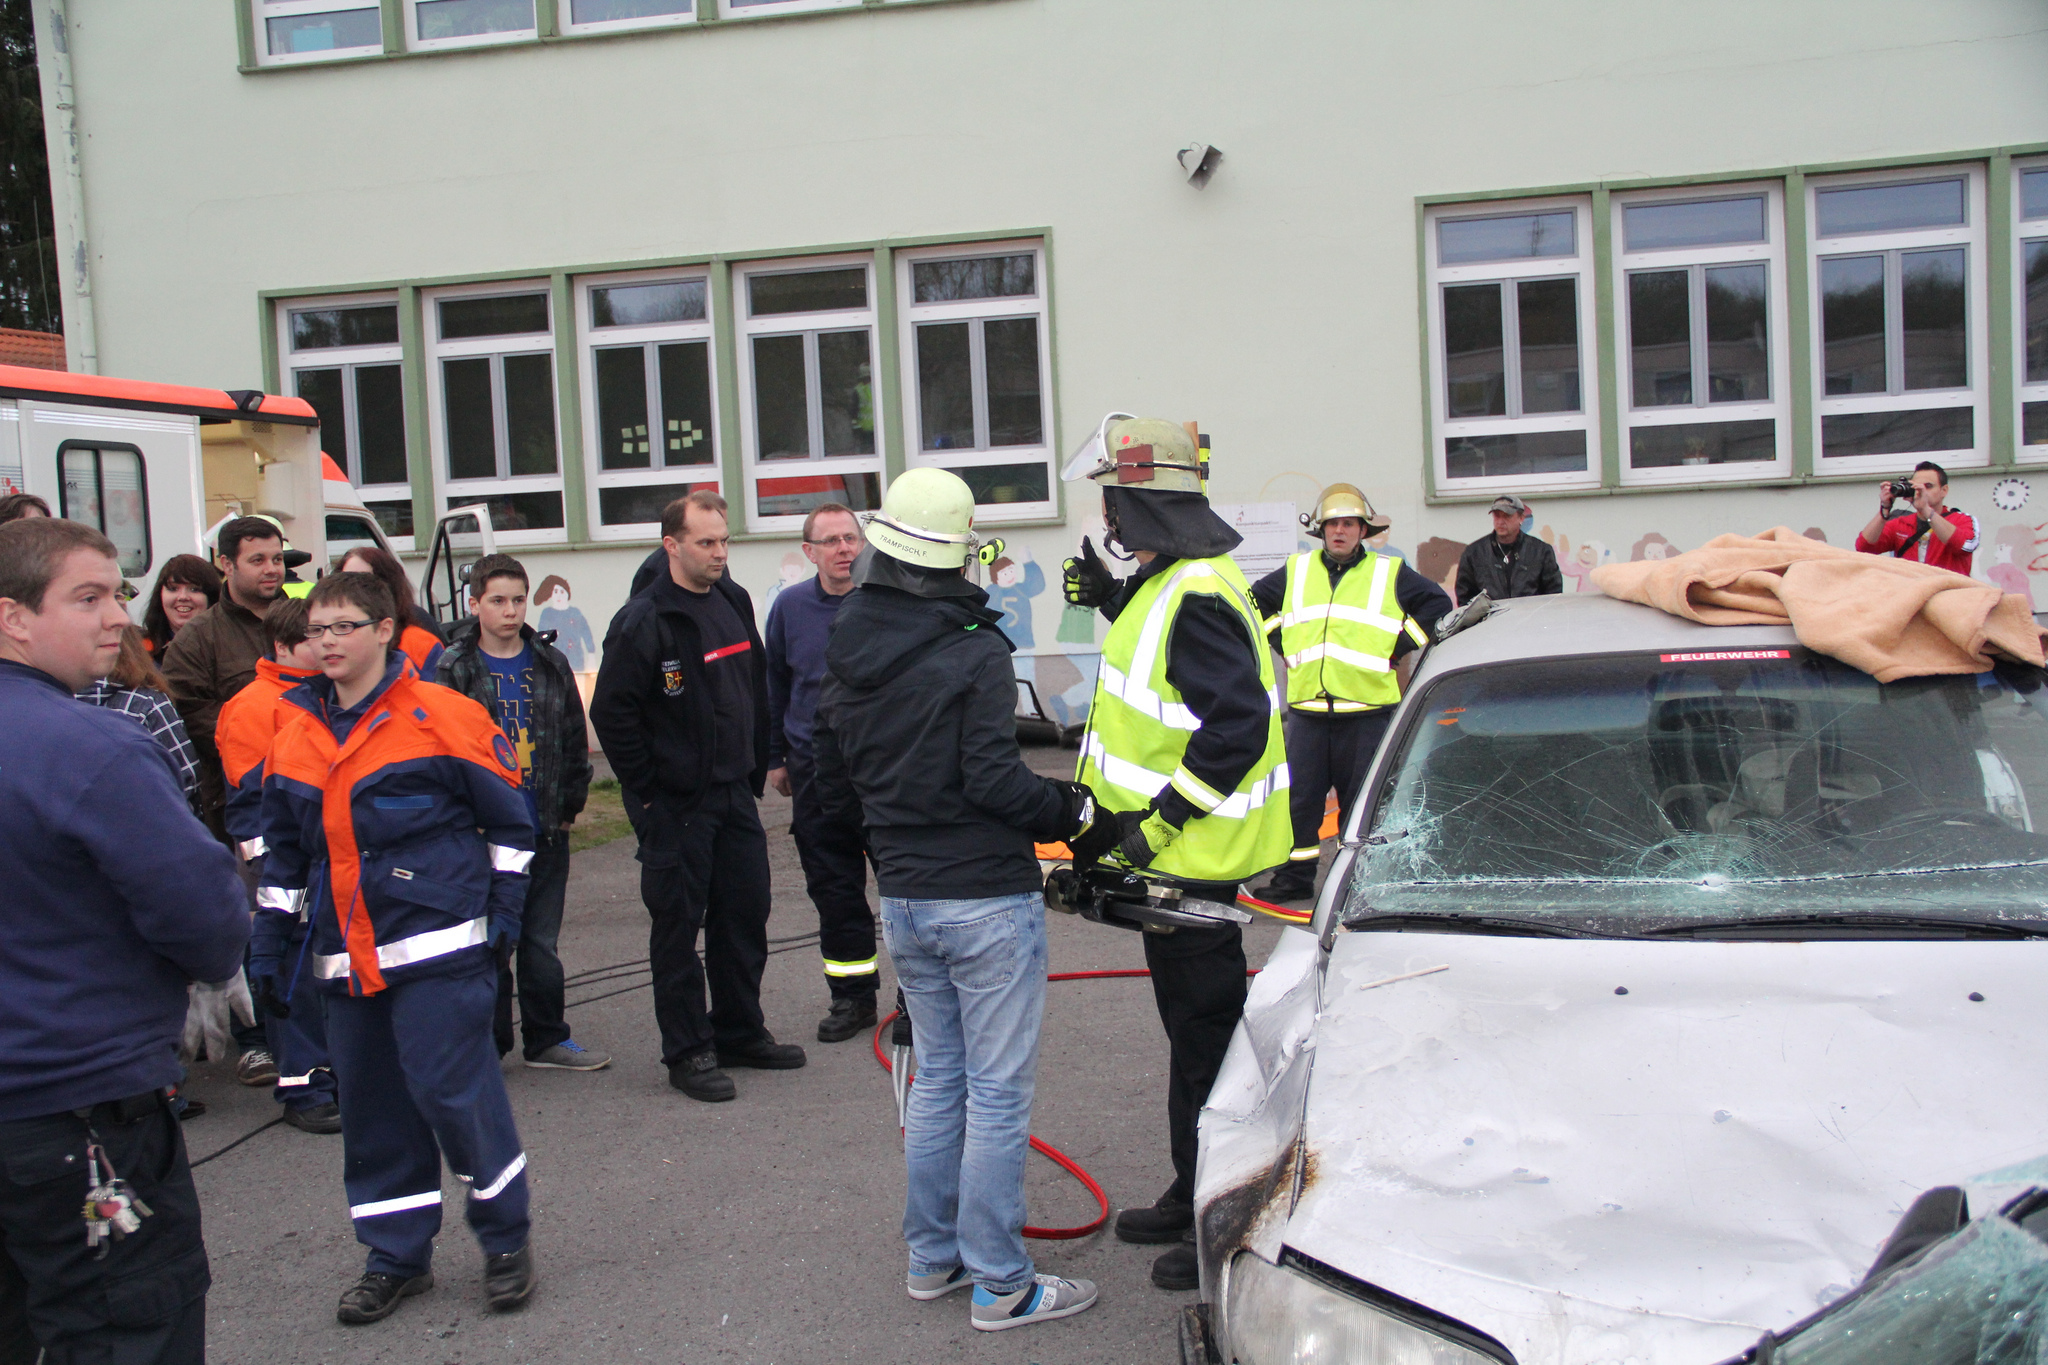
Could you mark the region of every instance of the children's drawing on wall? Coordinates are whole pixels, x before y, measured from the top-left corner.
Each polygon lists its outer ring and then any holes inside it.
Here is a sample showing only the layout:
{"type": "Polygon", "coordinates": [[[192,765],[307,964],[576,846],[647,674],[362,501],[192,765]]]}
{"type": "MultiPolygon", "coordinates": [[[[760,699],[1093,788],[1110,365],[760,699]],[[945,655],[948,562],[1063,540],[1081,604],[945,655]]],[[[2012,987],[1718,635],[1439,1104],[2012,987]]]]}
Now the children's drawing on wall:
{"type": "Polygon", "coordinates": [[[1045,575],[1028,548],[1019,547],[994,561],[990,568],[990,582],[987,589],[989,608],[1002,614],[998,625],[1016,648],[1023,650],[1035,647],[1031,602],[1045,589],[1045,575]]]}
{"type": "Polygon", "coordinates": [[[1050,717],[1064,728],[1085,722],[1094,687],[1098,655],[1041,654],[1016,656],[1013,660],[1018,680],[1030,683],[1042,706],[1050,717]]]}
{"type": "Polygon", "coordinates": [[[1611,558],[1611,553],[1602,542],[1595,540],[1583,541],[1574,549],[1568,537],[1545,526],[1540,537],[1553,546],[1562,575],[1574,583],[1573,592],[1599,591],[1590,586],[1590,576],[1593,570],[1611,558]]]}
{"type": "Polygon", "coordinates": [[[796,551],[788,551],[782,557],[776,582],[770,586],[759,608],[761,619],[765,622],[768,609],[782,591],[804,581],[812,575],[812,566],[796,551]]]}
{"type": "Polygon", "coordinates": [[[1390,517],[1386,530],[1364,542],[1364,549],[1368,552],[1391,556],[1401,559],[1404,564],[1414,564],[1406,552],[1391,543],[1392,521],[1390,517]]]}
{"type": "Polygon", "coordinates": [[[1651,531],[1635,542],[1630,555],[1631,562],[1664,560],[1675,556],[1680,552],[1663,534],[1651,531]]]}
{"type": "Polygon", "coordinates": [[[1440,586],[1455,599],[1457,569],[1464,547],[1462,543],[1442,537],[1431,537],[1420,544],[1414,566],[1419,573],[1440,586]]]}
{"type": "Polygon", "coordinates": [[[2025,566],[2034,561],[2037,529],[2023,524],[2007,524],[1996,530],[1991,547],[1991,563],[1985,570],[1985,577],[2005,593],[2016,594],[2026,598],[2032,611],[2033,603],[2029,574],[2025,566]]]}
{"type": "Polygon", "coordinates": [[[1805,538],[1828,544],[1828,539],[1824,530],[1819,527],[1809,527],[1802,534],[1805,538]]]}
{"type": "Polygon", "coordinates": [[[581,610],[571,605],[572,590],[565,578],[550,574],[542,580],[534,596],[537,605],[536,630],[556,632],[555,645],[566,657],[573,671],[580,673],[595,670],[597,647],[591,628],[581,610]]]}

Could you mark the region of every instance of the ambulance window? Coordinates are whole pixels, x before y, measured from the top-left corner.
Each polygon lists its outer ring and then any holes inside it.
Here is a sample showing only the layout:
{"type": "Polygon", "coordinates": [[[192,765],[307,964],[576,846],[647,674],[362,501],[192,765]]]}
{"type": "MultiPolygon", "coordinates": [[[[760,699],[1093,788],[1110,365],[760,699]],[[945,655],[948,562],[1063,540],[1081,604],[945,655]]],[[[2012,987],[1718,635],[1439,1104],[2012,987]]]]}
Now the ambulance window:
{"type": "Polygon", "coordinates": [[[58,450],[61,477],[60,516],[96,527],[116,545],[122,575],[133,577],[146,572],[151,564],[146,474],[141,453],[135,446],[111,445],[96,446],[66,441],[58,450]]]}

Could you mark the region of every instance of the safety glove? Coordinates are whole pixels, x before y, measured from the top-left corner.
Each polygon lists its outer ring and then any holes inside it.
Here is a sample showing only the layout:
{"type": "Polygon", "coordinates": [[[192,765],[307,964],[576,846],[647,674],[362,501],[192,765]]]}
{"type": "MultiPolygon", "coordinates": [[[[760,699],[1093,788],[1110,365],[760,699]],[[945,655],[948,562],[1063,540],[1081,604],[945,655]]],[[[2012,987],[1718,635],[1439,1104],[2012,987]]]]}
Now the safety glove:
{"type": "Polygon", "coordinates": [[[1101,607],[1110,601],[1118,589],[1118,581],[1097,554],[1089,538],[1084,536],[1081,545],[1081,557],[1066,559],[1062,573],[1063,594],[1068,603],[1092,609],[1101,607]]]}
{"type": "Polygon", "coordinates": [[[1117,813],[1104,807],[1085,784],[1061,781],[1060,786],[1067,789],[1070,799],[1066,818],[1070,832],[1067,841],[1075,866],[1085,866],[1095,862],[1115,848],[1124,833],[1117,813]]]}
{"type": "Polygon", "coordinates": [[[1133,868],[1146,868],[1177,839],[1182,830],[1167,821],[1156,809],[1121,813],[1123,833],[1116,850],[1119,856],[1133,868]]]}
{"type": "Polygon", "coordinates": [[[248,964],[248,975],[254,1006],[265,1014],[280,1018],[289,1017],[290,1006],[283,996],[279,984],[283,960],[288,949],[294,917],[268,910],[257,910],[254,914],[248,964]]]}

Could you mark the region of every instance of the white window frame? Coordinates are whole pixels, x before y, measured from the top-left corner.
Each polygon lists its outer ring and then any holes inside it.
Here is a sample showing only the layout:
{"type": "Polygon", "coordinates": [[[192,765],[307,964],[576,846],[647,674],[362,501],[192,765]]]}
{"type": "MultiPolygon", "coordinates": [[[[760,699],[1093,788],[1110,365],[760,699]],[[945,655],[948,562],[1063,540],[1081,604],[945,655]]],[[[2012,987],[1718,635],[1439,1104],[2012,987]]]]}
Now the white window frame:
{"type": "Polygon", "coordinates": [[[742,19],[799,12],[863,7],[863,0],[767,0],[754,4],[736,5],[730,0],[719,0],[718,13],[720,18],[725,20],[742,19]]]}
{"type": "Polygon", "coordinates": [[[696,22],[695,0],[682,0],[683,8],[679,13],[615,20],[577,22],[573,20],[573,0],[558,0],[560,32],[567,35],[587,35],[684,26],[696,22]]]}
{"type": "MultiPolygon", "coordinates": [[[[1950,469],[1982,467],[1989,463],[1989,364],[1986,178],[1982,164],[1904,168],[1812,178],[1807,183],[1809,305],[1812,327],[1810,364],[1814,399],[1812,425],[1815,475],[1906,472],[1924,458],[1950,469]],[[1825,393],[1825,323],[1822,288],[1822,259],[1940,247],[1963,246],[1966,252],[1965,358],[1971,384],[1967,388],[1906,390],[1878,395],[1830,396],[1825,393]],[[1943,180],[1964,178],[1964,224],[1958,227],[1922,228],[1821,237],[1817,210],[1817,194],[1834,189],[1943,180]],[[1830,457],[1824,454],[1823,428],[1826,417],[1863,413],[1925,410],[1940,408],[1969,408],[1972,412],[1972,448],[1877,455],[1830,457]]],[[[1887,316],[1887,348],[1891,346],[1890,320],[1887,316]]]]}
{"type": "Polygon", "coordinates": [[[2048,443],[2025,444],[2024,410],[2028,403],[2048,403],[2048,380],[2027,383],[2025,358],[2026,334],[2026,302],[2025,255],[2027,242],[2048,240],[2048,215],[2025,218],[2022,192],[2022,173],[2048,171],[2048,156],[2015,161],[2012,168],[2013,240],[2013,273],[2015,296],[2013,303],[2014,367],[2016,396],[2013,417],[2016,462],[2028,464],[2048,464],[2048,443]]]}
{"type": "Polygon", "coordinates": [[[753,260],[733,267],[732,280],[745,506],[749,532],[801,531],[803,516],[794,514],[763,515],[759,509],[759,485],[762,480],[817,475],[872,473],[885,488],[884,452],[886,448],[887,405],[882,401],[876,274],[872,253],[753,260]],[[758,336],[810,332],[847,331],[859,328],[868,330],[874,422],[874,454],[825,457],[817,454],[806,460],[761,461],[753,365],[753,340],[758,336]],[[866,308],[857,310],[778,314],[756,319],[751,316],[749,282],[753,276],[843,269],[860,266],[866,274],[866,308]]]}
{"type": "MultiPolygon", "coordinates": [[[[1601,384],[1596,339],[1591,196],[1576,195],[1522,200],[1481,201],[1431,206],[1424,215],[1432,459],[1438,495],[1571,491],[1601,487],[1603,457],[1599,424],[1601,384]],[[1507,282],[1568,276],[1576,279],[1581,407],[1577,413],[1547,413],[1530,416],[1448,417],[1442,300],[1445,285],[1507,282]],[[1504,217],[1566,210],[1574,214],[1575,255],[1441,266],[1439,223],[1448,220],[1504,217]],[[1447,442],[1462,436],[1532,434],[1577,430],[1585,433],[1586,467],[1583,472],[1491,477],[1451,478],[1447,466],[1447,442]]],[[[1510,391],[1519,365],[1512,313],[1503,316],[1503,337],[1510,391]]]]}
{"type": "MultiPolygon", "coordinates": [[[[564,526],[557,528],[494,531],[497,544],[517,546],[561,544],[568,539],[568,514],[563,463],[562,418],[555,338],[560,320],[554,316],[551,282],[545,278],[446,287],[420,291],[425,351],[429,446],[437,519],[454,506],[485,500],[493,495],[554,491],[563,498],[564,526]],[[552,385],[551,406],[554,415],[557,470],[551,475],[529,475],[456,480],[449,477],[443,360],[470,357],[501,357],[546,353],[552,385]],[[537,293],[546,300],[549,312],[548,332],[440,340],[439,303],[451,299],[537,293]]],[[[502,402],[493,415],[500,446],[509,441],[502,402]]]]}
{"type": "Polygon", "coordinates": [[[251,9],[253,20],[253,51],[258,66],[303,64],[383,54],[382,6],[377,0],[246,0],[251,9]],[[377,21],[378,38],[374,44],[301,53],[272,54],[269,50],[269,38],[266,19],[334,12],[347,10],[367,10],[377,21]]]}
{"type": "MultiPolygon", "coordinates": [[[[574,291],[578,363],[581,382],[588,533],[596,541],[643,540],[659,536],[659,522],[606,524],[602,519],[599,490],[606,488],[709,482],[724,495],[717,396],[718,358],[710,303],[711,283],[706,267],[664,271],[613,273],[577,278],[574,291]],[[700,340],[706,344],[712,397],[709,465],[654,466],[644,470],[604,470],[595,353],[599,347],[700,340]],[[693,279],[704,283],[707,297],[706,317],[700,321],[594,328],[591,323],[591,291],[596,288],[683,282],[693,279]]],[[[650,384],[650,400],[659,392],[650,384]]]]}
{"type": "Polygon", "coordinates": [[[1685,189],[1617,193],[1611,198],[1615,313],[1615,375],[1621,416],[1619,478],[1623,487],[1712,482],[1746,483],[1790,477],[1792,452],[1791,357],[1787,342],[1789,309],[1782,181],[1691,186],[1685,189]],[[1695,403],[1635,407],[1630,275],[1646,271],[1748,263],[1763,263],[1767,270],[1767,370],[1773,398],[1766,402],[1709,402],[1701,391],[1707,375],[1697,367],[1707,322],[1701,309],[1693,307],[1695,403]],[[1625,207],[1764,197],[1764,242],[1726,245],[1664,247],[1631,252],[1626,248],[1625,207]],[[1635,470],[1632,465],[1633,429],[1769,419],[1775,422],[1775,460],[1635,470]]]}
{"type": "MultiPolygon", "coordinates": [[[[396,364],[403,367],[402,343],[295,350],[292,343],[292,314],[323,309],[383,306],[398,307],[398,296],[390,291],[280,300],[275,304],[280,383],[286,394],[297,394],[295,372],[302,369],[349,369],[364,365],[396,364]]],[[[360,450],[348,451],[344,440],[344,453],[336,456],[330,439],[323,432],[322,449],[335,460],[364,502],[412,501],[412,483],[359,483],[360,450]]],[[[353,375],[344,374],[345,417],[352,433],[356,419],[353,375]]],[[[415,547],[415,537],[388,536],[395,550],[410,551],[415,547]]],[[[415,456],[408,441],[406,453],[409,475],[415,456]]]]}
{"type": "MultiPolygon", "coordinates": [[[[898,301],[902,418],[905,433],[906,467],[969,468],[1044,462],[1047,468],[1047,498],[1030,502],[977,504],[977,524],[1046,519],[1058,515],[1058,472],[1053,440],[1054,401],[1051,382],[1050,326],[1043,242],[1039,238],[985,243],[955,244],[897,252],[895,284],[898,301]],[[920,323],[991,321],[1032,317],[1037,323],[1042,442],[1038,444],[943,451],[923,450],[922,411],[916,336],[920,323]],[[1032,294],[923,304],[914,301],[913,264],[937,260],[964,260],[1031,254],[1035,286],[1032,294]]],[[[978,365],[973,383],[978,424],[985,424],[986,372],[978,365]]]]}
{"type": "Polygon", "coordinates": [[[514,42],[535,41],[538,37],[537,16],[534,24],[524,28],[495,33],[439,39],[426,39],[420,36],[418,17],[418,6],[421,0],[404,0],[405,44],[409,51],[431,51],[469,48],[514,42]]]}

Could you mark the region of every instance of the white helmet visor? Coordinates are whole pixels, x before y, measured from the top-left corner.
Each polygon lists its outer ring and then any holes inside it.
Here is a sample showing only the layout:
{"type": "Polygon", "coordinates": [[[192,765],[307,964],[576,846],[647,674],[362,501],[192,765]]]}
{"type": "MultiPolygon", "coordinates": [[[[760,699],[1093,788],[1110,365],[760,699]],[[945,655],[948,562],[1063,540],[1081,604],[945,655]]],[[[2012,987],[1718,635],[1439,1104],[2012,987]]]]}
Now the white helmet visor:
{"type": "Polygon", "coordinates": [[[1075,453],[1063,468],[1061,478],[1068,482],[1084,480],[1115,469],[1115,464],[1106,447],[1106,429],[1112,422],[1133,419],[1133,413],[1111,412],[1103,418],[1096,431],[1075,453]]]}

